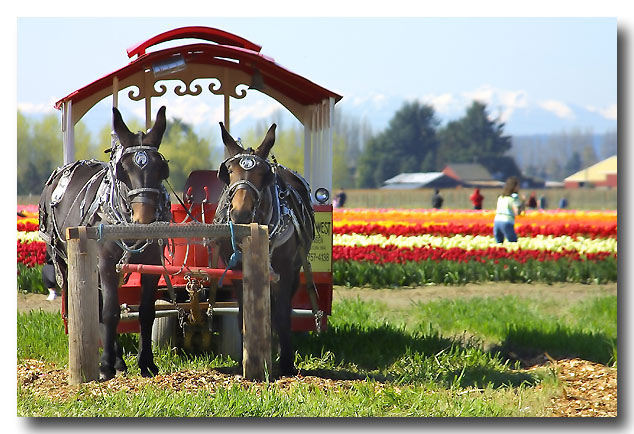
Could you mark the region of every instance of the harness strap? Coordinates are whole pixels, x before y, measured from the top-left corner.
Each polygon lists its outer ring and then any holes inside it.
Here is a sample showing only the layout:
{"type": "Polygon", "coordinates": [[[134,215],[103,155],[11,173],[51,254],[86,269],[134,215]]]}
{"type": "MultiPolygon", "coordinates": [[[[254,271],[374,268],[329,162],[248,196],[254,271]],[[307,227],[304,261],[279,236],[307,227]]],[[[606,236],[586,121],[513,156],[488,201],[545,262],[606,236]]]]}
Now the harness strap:
{"type": "MultiPolygon", "coordinates": [[[[165,273],[163,276],[166,283],[168,289],[168,293],[170,297],[171,301],[173,305],[177,306],[176,300],[176,296],[174,288],[171,282],[171,280],[169,274],[165,273]]],[[[164,268],[165,266],[165,259],[164,255],[161,255],[161,262],[163,266],[164,268]]]]}
{"type": "Polygon", "coordinates": [[[194,221],[198,222],[198,220],[191,214],[189,210],[181,199],[175,191],[167,179],[165,179],[165,181],[170,188],[177,199],[192,221],[194,221]]]}
{"type": "Polygon", "coordinates": [[[222,282],[228,270],[236,265],[242,258],[242,252],[237,248],[235,239],[235,235],[234,231],[233,222],[229,219],[229,223],[231,235],[231,240],[233,252],[227,265],[223,273],[218,282],[218,286],[219,288],[223,286],[222,282]]]}

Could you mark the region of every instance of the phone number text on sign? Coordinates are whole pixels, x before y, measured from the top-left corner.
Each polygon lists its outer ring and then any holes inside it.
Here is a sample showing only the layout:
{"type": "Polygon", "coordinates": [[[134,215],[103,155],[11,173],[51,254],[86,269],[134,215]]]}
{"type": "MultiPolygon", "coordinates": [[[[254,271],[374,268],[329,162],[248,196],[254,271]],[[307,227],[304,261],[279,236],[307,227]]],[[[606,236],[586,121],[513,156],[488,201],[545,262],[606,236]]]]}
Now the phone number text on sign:
{"type": "Polygon", "coordinates": [[[332,242],[333,238],[332,231],[332,212],[315,212],[315,227],[316,225],[315,238],[308,256],[313,272],[332,272],[332,242]]]}

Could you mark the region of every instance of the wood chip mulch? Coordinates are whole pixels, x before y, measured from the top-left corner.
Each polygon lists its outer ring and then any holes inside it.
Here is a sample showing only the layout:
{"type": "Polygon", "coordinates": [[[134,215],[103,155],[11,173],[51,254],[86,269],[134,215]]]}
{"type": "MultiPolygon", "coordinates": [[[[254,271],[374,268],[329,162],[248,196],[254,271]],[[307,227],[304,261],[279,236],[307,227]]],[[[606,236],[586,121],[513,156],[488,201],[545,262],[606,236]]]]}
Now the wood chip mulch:
{"type": "MultiPolygon", "coordinates": [[[[17,385],[28,390],[37,396],[47,397],[55,401],[79,399],[86,394],[97,396],[118,391],[136,392],[147,386],[152,386],[179,391],[197,391],[204,390],[212,392],[218,389],[236,385],[246,387],[255,386],[256,390],[268,387],[266,383],[248,381],[241,376],[223,373],[213,370],[202,370],[180,371],[168,374],[160,374],[152,378],[118,376],[108,382],[92,382],[74,386],[68,385],[68,374],[66,369],[60,369],[51,364],[37,360],[22,360],[17,367],[17,385]]],[[[562,384],[562,394],[551,399],[550,409],[553,417],[617,417],[617,369],[579,359],[552,360],[532,367],[527,370],[550,368],[556,372],[562,384]]],[[[298,384],[308,384],[321,389],[349,389],[362,380],[337,380],[312,376],[298,375],[294,377],[286,377],[270,382],[282,390],[288,390],[298,384]]],[[[375,387],[385,387],[380,382],[376,382],[375,387]]]]}
{"type": "MultiPolygon", "coordinates": [[[[363,380],[342,380],[325,378],[314,376],[306,376],[282,377],[269,383],[246,380],[243,376],[224,373],[214,370],[191,370],[162,374],[149,378],[121,375],[105,382],[92,381],[81,385],[68,385],[68,373],[66,369],[60,369],[50,363],[37,360],[23,360],[17,367],[17,383],[37,396],[41,396],[56,400],[64,400],[77,399],[82,395],[89,394],[96,396],[106,393],[111,393],[119,391],[137,392],[147,386],[153,386],[176,391],[206,391],[213,392],[218,389],[234,386],[240,386],[246,388],[255,387],[256,391],[273,385],[282,390],[288,390],[299,384],[306,384],[323,389],[339,389],[346,390],[352,388],[355,383],[363,382],[363,380]]],[[[384,388],[383,384],[375,382],[375,388],[384,388]]]]}
{"type": "Polygon", "coordinates": [[[551,399],[552,404],[551,409],[554,417],[617,417],[617,369],[580,359],[552,360],[548,363],[550,368],[554,369],[563,385],[562,394],[551,399]]]}

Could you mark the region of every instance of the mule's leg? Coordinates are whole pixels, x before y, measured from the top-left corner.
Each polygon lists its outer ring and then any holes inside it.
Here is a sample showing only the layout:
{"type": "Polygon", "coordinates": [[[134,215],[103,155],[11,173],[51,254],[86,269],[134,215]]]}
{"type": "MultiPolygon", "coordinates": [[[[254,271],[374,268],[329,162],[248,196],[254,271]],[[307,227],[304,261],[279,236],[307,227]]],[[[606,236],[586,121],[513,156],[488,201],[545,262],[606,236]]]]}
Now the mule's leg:
{"type": "Polygon", "coordinates": [[[121,373],[124,374],[127,372],[127,367],[123,358],[123,348],[119,341],[119,337],[116,337],[114,342],[115,358],[115,365],[114,365],[116,373],[119,374],[121,373]]]}
{"type": "Polygon", "coordinates": [[[156,275],[143,275],[141,279],[142,287],[141,302],[139,308],[140,333],[139,344],[138,363],[142,376],[147,377],[153,376],[158,374],[158,367],[154,364],[151,343],[152,328],[155,317],[155,297],[157,285],[160,276],[156,275]]]}
{"type": "MultiPolygon", "coordinates": [[[[140,336],[139,341],[138,363],[142,376],[147,377],[158,375],[159,370],[153,360],[151,337],[152,335],[152,328],[155,317],[155,297],[160,275],[154,275],[144,274],[141,278],[142,293],[139,309],[140,336]]],[[[149,256],[154,259],[160,258],[161,251],[157,244],[152,244],[146,251],[149,256]]],[[[153,265],[160,265],[160,260],[154,261],[148,260],[153,265]]]]}
{"type": "MultiPolygon", "coordinates": [[[[127,367],[123,358],[123,349],[119,343],[119,337],[115,335],[114,344],[114,349],[115,357],[114,366],[116,374],[125,374],[127,371],[127,367]]],[[[99,291],[99,315],[100,337],[103,341],[104,332],[103,317],[103,291],[99,291]]]]}
{"type": "Polygon", "coordinates": [[[294,366],[294,357],[291,336],[291,306],[292,288],[291,283],[281,278],[279,282],[271,284],[271,300],[272,322],[278,337],[280,349],[280,371],[282,376],[290,376],[295,375],[297,371],[294,366]]]}
{"type": "Polygon", "coordinates": [[[109,380],[115,376],[115,363],[116,357],[115,344],[116,332],[120,317],[120,308],[118,298],[118,287],[119,277],[114,268],[114,259],[101,255],[99,266],[102,289],[102,304],[100,328],[100,333],[103,349],[100,366],[100,380],[109,380]]]}

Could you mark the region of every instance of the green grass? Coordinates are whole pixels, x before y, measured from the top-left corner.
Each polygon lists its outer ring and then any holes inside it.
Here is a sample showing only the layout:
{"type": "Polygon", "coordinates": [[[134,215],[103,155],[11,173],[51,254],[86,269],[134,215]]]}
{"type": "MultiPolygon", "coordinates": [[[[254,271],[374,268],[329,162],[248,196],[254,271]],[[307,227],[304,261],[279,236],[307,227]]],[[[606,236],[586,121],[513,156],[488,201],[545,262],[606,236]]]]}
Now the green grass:
{"type": "Polygon", "coordinates": [[[39,294],[48,294],[48,289],[44,287],[41,274],[43,266],[41,265],[37,265],[32,267],[19,263],[17,265],[17,287],[18,291],[21,291],[39,294]]]}
{"type": "MultiPolygon", "coordinates": [[[[18,387],[18,416],[146,416],[150,417],[211,416],[251,417],[304,416],[421,416],[437,417],[456,416],[545,416],[550,396],[559,392],[560,386],[549,369],[528,372],[519,369],[519,364],[506,357],[511,352],[523,352],[528,356],[543,350],[554,356],[581,357],[607,364],[616,364],[616,296],[606,296],[584,299],[576,303],[552,308],[553,300],[505,296],[501,297],[444,300],[414,304],[402,310],[389,309],[385,303],[345,300],[335,303],[328,329],[318,336],[305,333],[295,334],[296,364],[303,374],[336,379],[362,379],[351,388],[322,389],[313,385],[296,383],[290,390],[283,390],[272,384],[245,387],[232,386],[214,391],[178,392],[147,385],[138,393],[118,391],[95,396],[79,389],[75,398],[68,401],[47,400],[24,387],[18,387]]],[[[59,316],[40,312],[18,315],[18,360],[35,357],[63,367],[67,362],[67,341],[59,316]]],[[[164,374],[188,369],[235,368],[236,364],[231,358],[156,351],[156,363],[164,374]]],[[[138,343],[136,335],[126,335],[124,344],[130,375],[139,375],[134,356],[138,343]]]]}
{"type": "Polygon", "coordinates": [[[374,288],[418,286],[429,284],[459,285],[476,282],[503,281],[514,283],[524,283],[541,282],[549,284],[556,282],[571,282],[588,284],[616,282],[618,278],[617,258],[611,257],[600,261],[576,261],[563,258],[551,261],[542,261],[530,259],[523,263],[510,259],[488,260],[485,264],[476,261],[462,262],[450,260],[425,260],[413,262],[376,264],[370,261],[338,260],[333,262],[333,281],[335,285],[354,287],[368,286],[374,288]]]}
{"type": "Polygon", "coordinates": [[[18,313],[17,318],[17,359],[36,359],[49,361],[60,365],[68,364],[68,339],[64,332],[64,327],[61,315],[45,312],[41,310],[33,310],[27,313],[18,313]]]}
{"type": "Polygon", "coordinates": [[[259,389],[234,386],[212,392],[174,392],[149,386],[136,394],[122,392],[93,396],[80,392],[70,401],[53,403],[26,391],[18,391],[18,415],[24,416],[33,415],[44,417],[275,417],[446,417],[544,416],[545,399],[524,387],[515,389],[495,389],[491,388],[473,393],[450,390],[435,390],[419,386],[404,388],[391,387],[379,389],[370,381],[360,383],[349,390],[339,389],[322,389],[309,385],[301,384],[287,392],[272,387],[259,389]]]}
{"type": "Polygon", "coordinates": [[[617,343],[617,296],[606,296],[589,299],[570,306],[561,306],[559,313],[552,313],[552,306],[558,302],[552,299],[541,299],[506,296],[508,297],[442,300],[424,304],[420,303],[413,309],[416,321],[432,324],[450,334],[458,334],[467,331],[493,344],[499,351],[519,353],[523,356],[547,352],[554,357],[579,357],[592,361],[605,364],[617,364],[617,343]]]}

